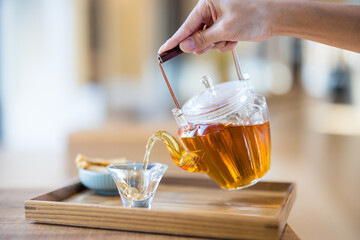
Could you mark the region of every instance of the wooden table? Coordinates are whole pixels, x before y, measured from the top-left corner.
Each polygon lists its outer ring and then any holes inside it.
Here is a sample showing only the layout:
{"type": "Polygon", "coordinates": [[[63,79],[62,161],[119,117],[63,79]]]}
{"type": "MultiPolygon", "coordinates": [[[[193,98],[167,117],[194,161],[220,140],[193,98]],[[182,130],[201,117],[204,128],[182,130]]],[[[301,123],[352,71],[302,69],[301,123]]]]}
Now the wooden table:
{"type": "MultiPolygon", "coordinates": [[[[108,230],[89,228],[73,227],[53,225],[35,223],[25,220],[24,211],[24,201],[47,192],[47,190],[35,189],[0,189],[0,239],[83,239],[161,239],[206,239],[204,238],[187,237],[179,236],[163,235],[134,232],[108,230]]],[[[292,240],[296,240],[300,239],[299,237],[289,225],[287,225],[281,239],[292,240]]]]}

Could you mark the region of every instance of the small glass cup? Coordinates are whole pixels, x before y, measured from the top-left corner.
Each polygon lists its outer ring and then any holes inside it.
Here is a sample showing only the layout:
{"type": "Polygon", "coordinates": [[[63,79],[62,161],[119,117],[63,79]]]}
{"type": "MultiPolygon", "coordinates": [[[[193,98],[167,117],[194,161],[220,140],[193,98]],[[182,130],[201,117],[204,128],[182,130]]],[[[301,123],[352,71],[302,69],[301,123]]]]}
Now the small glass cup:
{"type": "Polygon", "coordinates": [[[129,162],[127,163],[118,163],[112,164],[106,167],[110,173],[117,186],[124,207],[137,207],[146,208],[150,209],[155,193],[160,182],[162,178],[168,167],[167,165],[159,163],[149,163],[146,170],[143,169],[143,163],[135,162],[129,162]]]}

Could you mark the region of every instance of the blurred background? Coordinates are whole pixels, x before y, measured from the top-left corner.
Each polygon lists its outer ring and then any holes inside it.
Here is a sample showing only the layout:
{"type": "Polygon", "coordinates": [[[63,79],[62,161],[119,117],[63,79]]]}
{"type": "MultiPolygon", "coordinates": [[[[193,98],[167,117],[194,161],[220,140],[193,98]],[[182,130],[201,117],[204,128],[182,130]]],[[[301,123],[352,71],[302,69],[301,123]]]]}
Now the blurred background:
{"type": "MultiPolygon", "coordinates": [[[[166,130],[175,134],[178,128],[170,112],[174,105],[157,65],[157,50],[180,26],[197,1],[189,0],[0,0],[0,188],[38,188],[51,189],[62,186],[78,174],[73,160],[78,152],[93,157],[125,157],[132,160],[142,161],[147,139],[157,130],[166,130]]],[[[297,186],[297,199],[289,218],[289,222],[303,239],[359,239],[360,235],[360,177],[358,173],[360,168],[360,55],[309,41],[285,37],[275,37],[263,42],[240,42],[237,49],[242,70],[248,72],[256,91],[266,96],[270,110],[272,141],[272,167],[265,180],[295,182],[297,186]]],[[[221,54],[213,50],[202,55],[184,54],[164,64],[165,71],[181,104],[201,91],[200,76],[209,75],[218,83],[236,79],[236,73],[230,52],[221,54]]],[[[164,145],[158,142],[149,160],[166,163],[170,166],[168,173],[186,177],[190,174],[177,168],[172,162],[164,145]]],[[[360,4],[358,0],[344,3],[360,4]]]]}

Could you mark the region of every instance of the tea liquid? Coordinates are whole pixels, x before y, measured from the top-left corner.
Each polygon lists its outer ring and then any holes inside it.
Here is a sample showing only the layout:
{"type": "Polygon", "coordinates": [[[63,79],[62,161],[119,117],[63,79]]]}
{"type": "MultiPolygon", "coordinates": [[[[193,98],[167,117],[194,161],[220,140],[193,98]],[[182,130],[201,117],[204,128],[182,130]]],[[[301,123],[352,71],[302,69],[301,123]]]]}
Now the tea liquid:
{"type": "Polygon", "coordinates": [[[194,169],[195,172],[205,172],[224,189],[233,189],[242,187],[256,182],[268,172],[270,165],[270,150],[271,146],[270,139],[270,132],[269,121],[261,124],[244,126],[217,124],[203,124],[195,125],[192,129],[185,132],[179,129],[179,135],[184,145],[188,151],[196,151],[199,156],[198,169],[194,169]]]}

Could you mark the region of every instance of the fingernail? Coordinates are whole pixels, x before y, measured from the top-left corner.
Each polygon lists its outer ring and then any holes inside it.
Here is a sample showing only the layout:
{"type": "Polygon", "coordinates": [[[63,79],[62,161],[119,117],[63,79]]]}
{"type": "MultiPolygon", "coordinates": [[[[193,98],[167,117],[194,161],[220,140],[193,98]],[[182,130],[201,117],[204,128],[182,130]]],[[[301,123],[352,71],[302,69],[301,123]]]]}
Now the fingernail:
{"type": "Polygon", "coordinates": [[[159,48],[158,53],[158,54],[162,53],[162,51],[164,47],[164,45],[163,45],[159,48]]]}
{"type": "Polygon", "coordinates": [[[190,52],[194,50],[196,48],[195,43],[192,38],[189,38],[187,39],[181,43],[180,44],[180,49],[185,52],[190,52]]]}

